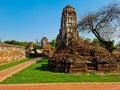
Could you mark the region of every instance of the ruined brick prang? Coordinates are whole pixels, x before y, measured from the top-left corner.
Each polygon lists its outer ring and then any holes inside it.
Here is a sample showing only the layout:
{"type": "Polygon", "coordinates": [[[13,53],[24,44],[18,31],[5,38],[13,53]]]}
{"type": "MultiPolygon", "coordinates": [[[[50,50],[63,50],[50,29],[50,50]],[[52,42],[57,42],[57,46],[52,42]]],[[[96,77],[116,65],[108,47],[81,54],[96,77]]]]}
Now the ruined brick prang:
{"type": "Polygon", "coordinates": [[[61,21],[61,27],[59,33],[57,37],[57,47],[66,47],[70,42],[74,41],[78,41],[79,39],[79,37],[77,29],[77,17],[76,12],[74,8],[71,6],[69,5],[67,6],[63,9],[61,21]]]}
{"type": "Polygon", "coordinates": [[[61,23],[61,28],[59,33],[57,37],[57,48],[54,54],[51,58],[49,58],[48,62],[48,66],[50,70],[50,71],[57,72],[77,73],[86,72],[102,72],[104,73],[109,72],[116,73],[120,73],[120,64],[118,58],[113,54],[109,52],[109,51],[102,47],[98,45],[90,43],[86,41],[80,41],[79,39],[79,35],[78,35],[76,27],[77,23],[76,13],[74,8],[70,6],[66,6],[63,10],[62,18],[61,23]]]}
{"type": "Polygon", "coordinates": [[[12,45],[3,43],[0,43],[0,64],[8,63],[9,62],[18,60],[23,59],[26,57],[25,48],[26,47],[16,45],[12,45]]]}
{"type": "Polygon", "coordinates": [[[41,46],[43,50],[50,50],[51,48],[51,47],[48,41],[47,37],[43,37],[41,41],[41,46]]]}
{"type": "Polygon", "coordinates": [[[47,37],[43,37],[41,42],[41,46],[43,51],[43,54],[46,56],[50,56],[50,54],[52,50],[51,51],[51,46],[48,41],[47,37]]]}

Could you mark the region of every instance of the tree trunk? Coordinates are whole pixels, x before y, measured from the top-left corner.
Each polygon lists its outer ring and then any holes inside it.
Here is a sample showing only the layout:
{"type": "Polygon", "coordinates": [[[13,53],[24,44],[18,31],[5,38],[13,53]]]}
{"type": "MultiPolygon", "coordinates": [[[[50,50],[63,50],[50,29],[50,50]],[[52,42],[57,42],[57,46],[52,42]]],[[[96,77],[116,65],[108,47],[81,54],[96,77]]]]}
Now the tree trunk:
{"type": "Polygon", "coordinates": [[[113,41],[104,41],[100,43],[103,43],[105,47],[108,51],[112,53],[114,49],[113,46],[113,41]]]}
{"type": "Polygon", "coordinates": [[[105,41],[99,34],[96,30],[97,29],[93,29],[92,31],[93,33],[97,38],[105,47],[108,51],[112,53],[113,49],[114,51],[113,45],[113,41],[105,41]]]}

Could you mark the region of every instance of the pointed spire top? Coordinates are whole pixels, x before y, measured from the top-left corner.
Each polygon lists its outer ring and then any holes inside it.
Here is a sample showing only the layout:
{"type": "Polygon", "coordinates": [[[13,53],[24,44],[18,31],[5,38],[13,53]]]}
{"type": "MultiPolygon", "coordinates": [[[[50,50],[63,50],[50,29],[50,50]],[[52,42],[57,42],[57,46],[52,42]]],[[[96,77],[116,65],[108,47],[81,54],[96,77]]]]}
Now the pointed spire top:
{"type": "Polygon", "coordinates": [[[64,8],[73,8],[74,9],[71,5],[68,5],[64,8]]]}

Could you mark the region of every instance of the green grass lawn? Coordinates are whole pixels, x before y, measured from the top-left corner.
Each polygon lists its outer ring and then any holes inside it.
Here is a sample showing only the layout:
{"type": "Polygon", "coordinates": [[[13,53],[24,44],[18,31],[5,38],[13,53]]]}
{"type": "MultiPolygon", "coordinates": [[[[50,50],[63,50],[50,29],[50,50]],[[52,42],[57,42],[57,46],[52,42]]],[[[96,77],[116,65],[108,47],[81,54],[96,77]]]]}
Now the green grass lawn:
{"type": "Polygon", "coordinates": [[[65,82],[120,82],[120,75],[105,75],[89,74],[91,75],[85,74],[80,74],[78,75],[66,73],[56,73],[48,71],[47,66],[47,59],[43,58],[45,59],[43,59],[40,61],[36,63],[35,63],[28,67],[18,73],[14,74],[13,76],[8,78],[2,82],[0,83],[3,84],[16,84],[20,83],[18,84],[27,83],[51,83],[56,82],[54,83],[65,82]]]}
{"type": "Polygon", "coordinates": [[[0,66],[0,71],[2,71],[3,70],[11,67],[22,63],[32,59],[34,58],[25,58],[25,59],[13,62],[7,64],[1,65],[0,66]]]}

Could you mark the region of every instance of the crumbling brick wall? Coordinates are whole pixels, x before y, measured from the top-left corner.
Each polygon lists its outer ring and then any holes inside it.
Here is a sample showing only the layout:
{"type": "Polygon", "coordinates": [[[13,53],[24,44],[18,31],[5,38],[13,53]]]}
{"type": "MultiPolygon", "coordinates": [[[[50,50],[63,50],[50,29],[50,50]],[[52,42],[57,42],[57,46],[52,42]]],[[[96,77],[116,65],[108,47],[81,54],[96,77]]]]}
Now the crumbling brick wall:
{"type": "Polygon", "coordinates": [[[16,45],[12,45],[3,43],[0,43],[0,64],[7,63],[13,61],[19,60],[25,58],[26,56],[25,47],[16,45]]]}

